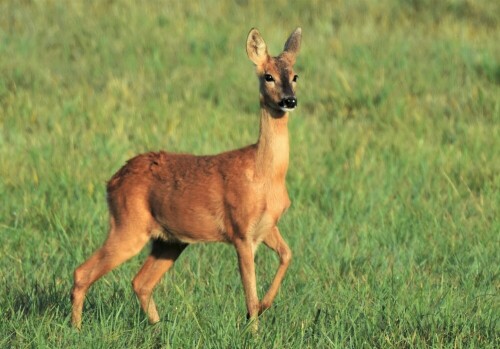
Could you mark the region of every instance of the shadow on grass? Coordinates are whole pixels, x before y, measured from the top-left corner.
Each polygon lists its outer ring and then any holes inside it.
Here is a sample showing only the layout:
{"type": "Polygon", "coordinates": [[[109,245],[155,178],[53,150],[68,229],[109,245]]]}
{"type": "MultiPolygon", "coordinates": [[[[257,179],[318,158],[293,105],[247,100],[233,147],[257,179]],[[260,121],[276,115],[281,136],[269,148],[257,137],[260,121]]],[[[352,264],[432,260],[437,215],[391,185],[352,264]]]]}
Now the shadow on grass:
{"type": "MultiPolygon", "coordinates": [[[[70,321],[71,307],[71,285],[67,284],[56,284],[52,282],[45,284],[36,281],[31,283],[27,282],[24,288],[11,288],[7,286],[2,300],[0,304],[0,308],[5,309],[4,318],[8,321],[13,323],[27,319],[53,320],[54,323],[62,324],[66,324],[71,327],[70,321]]],[[[99,322],[106,318],[116,316],[123,312],[138,318],[144,319],[144,323],[147,323],[145,316],[143,317],[137,302],[127,290],[117,285],[111,290],[105,291],[99,294],[93,295],[91,290],[87,295],[84,305],[83,313],[85,317],[93,320],[99,322]]]]}
{"type": "Polygon", "coordinates": [[[69,289],[65,289],[55,284],[43,285],[35,281],[34,283],[23,288],[10,288],[7,286],[4,299],[6,303],[3,308],[7,310],[4,315],[9,320],[14,320],[20,317],[26,317],[39,316],[43,317],[52,316],[59,316],[70,313],[70,304],[69,289]]]}

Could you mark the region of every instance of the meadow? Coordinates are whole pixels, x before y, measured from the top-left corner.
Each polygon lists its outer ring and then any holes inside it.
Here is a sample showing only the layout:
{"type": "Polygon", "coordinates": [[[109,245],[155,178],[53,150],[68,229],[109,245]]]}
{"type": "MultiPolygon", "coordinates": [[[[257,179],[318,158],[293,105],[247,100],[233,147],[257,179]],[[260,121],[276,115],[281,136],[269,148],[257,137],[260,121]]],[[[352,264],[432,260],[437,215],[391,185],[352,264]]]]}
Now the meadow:
{"type": "MultiPolygon", "coordinates": [[[[0,8],[0,348],[500,348],[500,18],[499,1],[431,0],[311,0],[262,2],[249,0],[165,1],[122,1],[2,0],[0,8]],[[212,154],[254,143],[258,135],[258,87],[253,68],[244,51],[249,28],[258,26],[272,53],[279,53],[287,36],[297,25],[303,28],[302,49],[297,61],[299,109],[290,116],[291,155],[287,182],[292,205],[278,226],[295,255],[274,305],[261,316],[258,336],[248,330],[245,305],[234,248],[223,244],[190,245],[158,286],[154,294],[162,322],[150,327],[132,291],[131,281],[147,254],[147,250],[101,279],[90,290],[84,307],[82,332],[70,328],[70,292],[73,270],[104,242],[108,223],[104,183],[132,155],[151,150],[212,154]]],[[[277,256],[262,246],[255,257],[259,292],[262,297],[278,264],[277,256]]]]}

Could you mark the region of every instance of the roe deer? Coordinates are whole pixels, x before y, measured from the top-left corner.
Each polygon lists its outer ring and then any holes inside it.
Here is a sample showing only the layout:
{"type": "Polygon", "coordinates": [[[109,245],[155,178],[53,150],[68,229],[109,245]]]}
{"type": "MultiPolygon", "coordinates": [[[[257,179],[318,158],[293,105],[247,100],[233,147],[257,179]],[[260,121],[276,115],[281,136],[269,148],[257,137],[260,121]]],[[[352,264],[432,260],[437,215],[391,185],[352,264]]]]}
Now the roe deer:
{"type": "Polygon", "coordinates": [[[107,196],[110,218],[110,226],[108,236],[102,247],[75,270],[72,292],[72,324],[80,329],[83,304],[87,290],[97,279],[140,252],[148,241],[152,239],[152,249],[143,266],[133,280],[132,284],[141,306],[152,324],[160,320],[152,294],[154,287],[188,245],[197,242],[225,242],[233,244],[236,249],[248,314],[251,319],[256,319],[260,313],[271,306],[291,260],[291,251],[278,230],[277,223],[290,204],[285,182],[289,159],[288,113],[298,107],[295,92],[297,77],[292,69],[301,44],[301,29],[297,28],[286,41],[283,52],[277,57],[270,57],[265,43],[257,29],[251,29],[247,39],[246,48],[249,59],[255,64],[260,88],[260,130],[258,142],[243,148],[211,156],[200,156],[162,152],[151,152],[139,155],[129,160],[107,183],[107,196]],[[262,242],[279,255],[280,264],[268,291],[260,302],[257,294],[254,257],[257,247],[262,242]]]}

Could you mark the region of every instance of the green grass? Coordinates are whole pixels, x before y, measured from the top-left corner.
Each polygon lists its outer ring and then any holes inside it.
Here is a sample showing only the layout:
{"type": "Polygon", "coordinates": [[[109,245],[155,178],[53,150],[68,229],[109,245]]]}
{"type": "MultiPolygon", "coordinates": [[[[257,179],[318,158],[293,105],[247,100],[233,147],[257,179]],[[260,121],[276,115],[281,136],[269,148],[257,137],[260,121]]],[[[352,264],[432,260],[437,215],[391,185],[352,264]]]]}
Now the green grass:
{"type": "MultiPolygon", "coordinates": [[[[500,42],[499,4],[495,1],[430,0],[372,1],[275,1],[265,5],[250,1],[137,2],[133,1],[6,1],[0,2],[0,334],[0,347],[27,348],[154,348],[494,348],[500,346],[500,42]],[[299,24],[303,29],[303,47],[296,66],[299,76],[299,109],[290,117],[291,153],[288,186],[293,205],[279,224],[295,255],[274,306],[262,316],[258,337],[247,332],[244,301],[233,247],[221,244],[190,246],[154,292],[163,322],[149,327],[129,284],[148,252],[144,252],[95,284],[87,296],[81,334],[69,327],[69,293],[74,268],[100,246],[106,234],[107,222],[104,183],[128,158],[142,151],[163,149],[207,155],[253,143],[258,136],[258,92],[251,62],[245,56],[245,40],[250,27],[257,26],[274,54],[278,54],[289,33],[299,24]]],[[[256,258],[259,293],[263,295],[277,266],[277,258],[262,246],[256,258]]]]}

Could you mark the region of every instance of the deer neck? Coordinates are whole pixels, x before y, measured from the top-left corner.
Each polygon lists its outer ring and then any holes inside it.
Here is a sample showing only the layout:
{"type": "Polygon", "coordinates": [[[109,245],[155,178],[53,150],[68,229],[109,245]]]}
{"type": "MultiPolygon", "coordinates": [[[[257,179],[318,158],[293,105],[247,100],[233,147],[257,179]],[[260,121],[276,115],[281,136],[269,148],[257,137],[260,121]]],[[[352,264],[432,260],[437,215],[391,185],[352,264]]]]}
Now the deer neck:
{"type": "Polygon", "coordinates": [[[279,112],[278,116],[275,111],[270,110],[264,106],[261,107],[260,128],[259,138],[257,143],[256,166],[256,175],[273,180],[284,181],[288,167],[289,159],[289,147],[288,122],[288,113],[279,112]]]}

